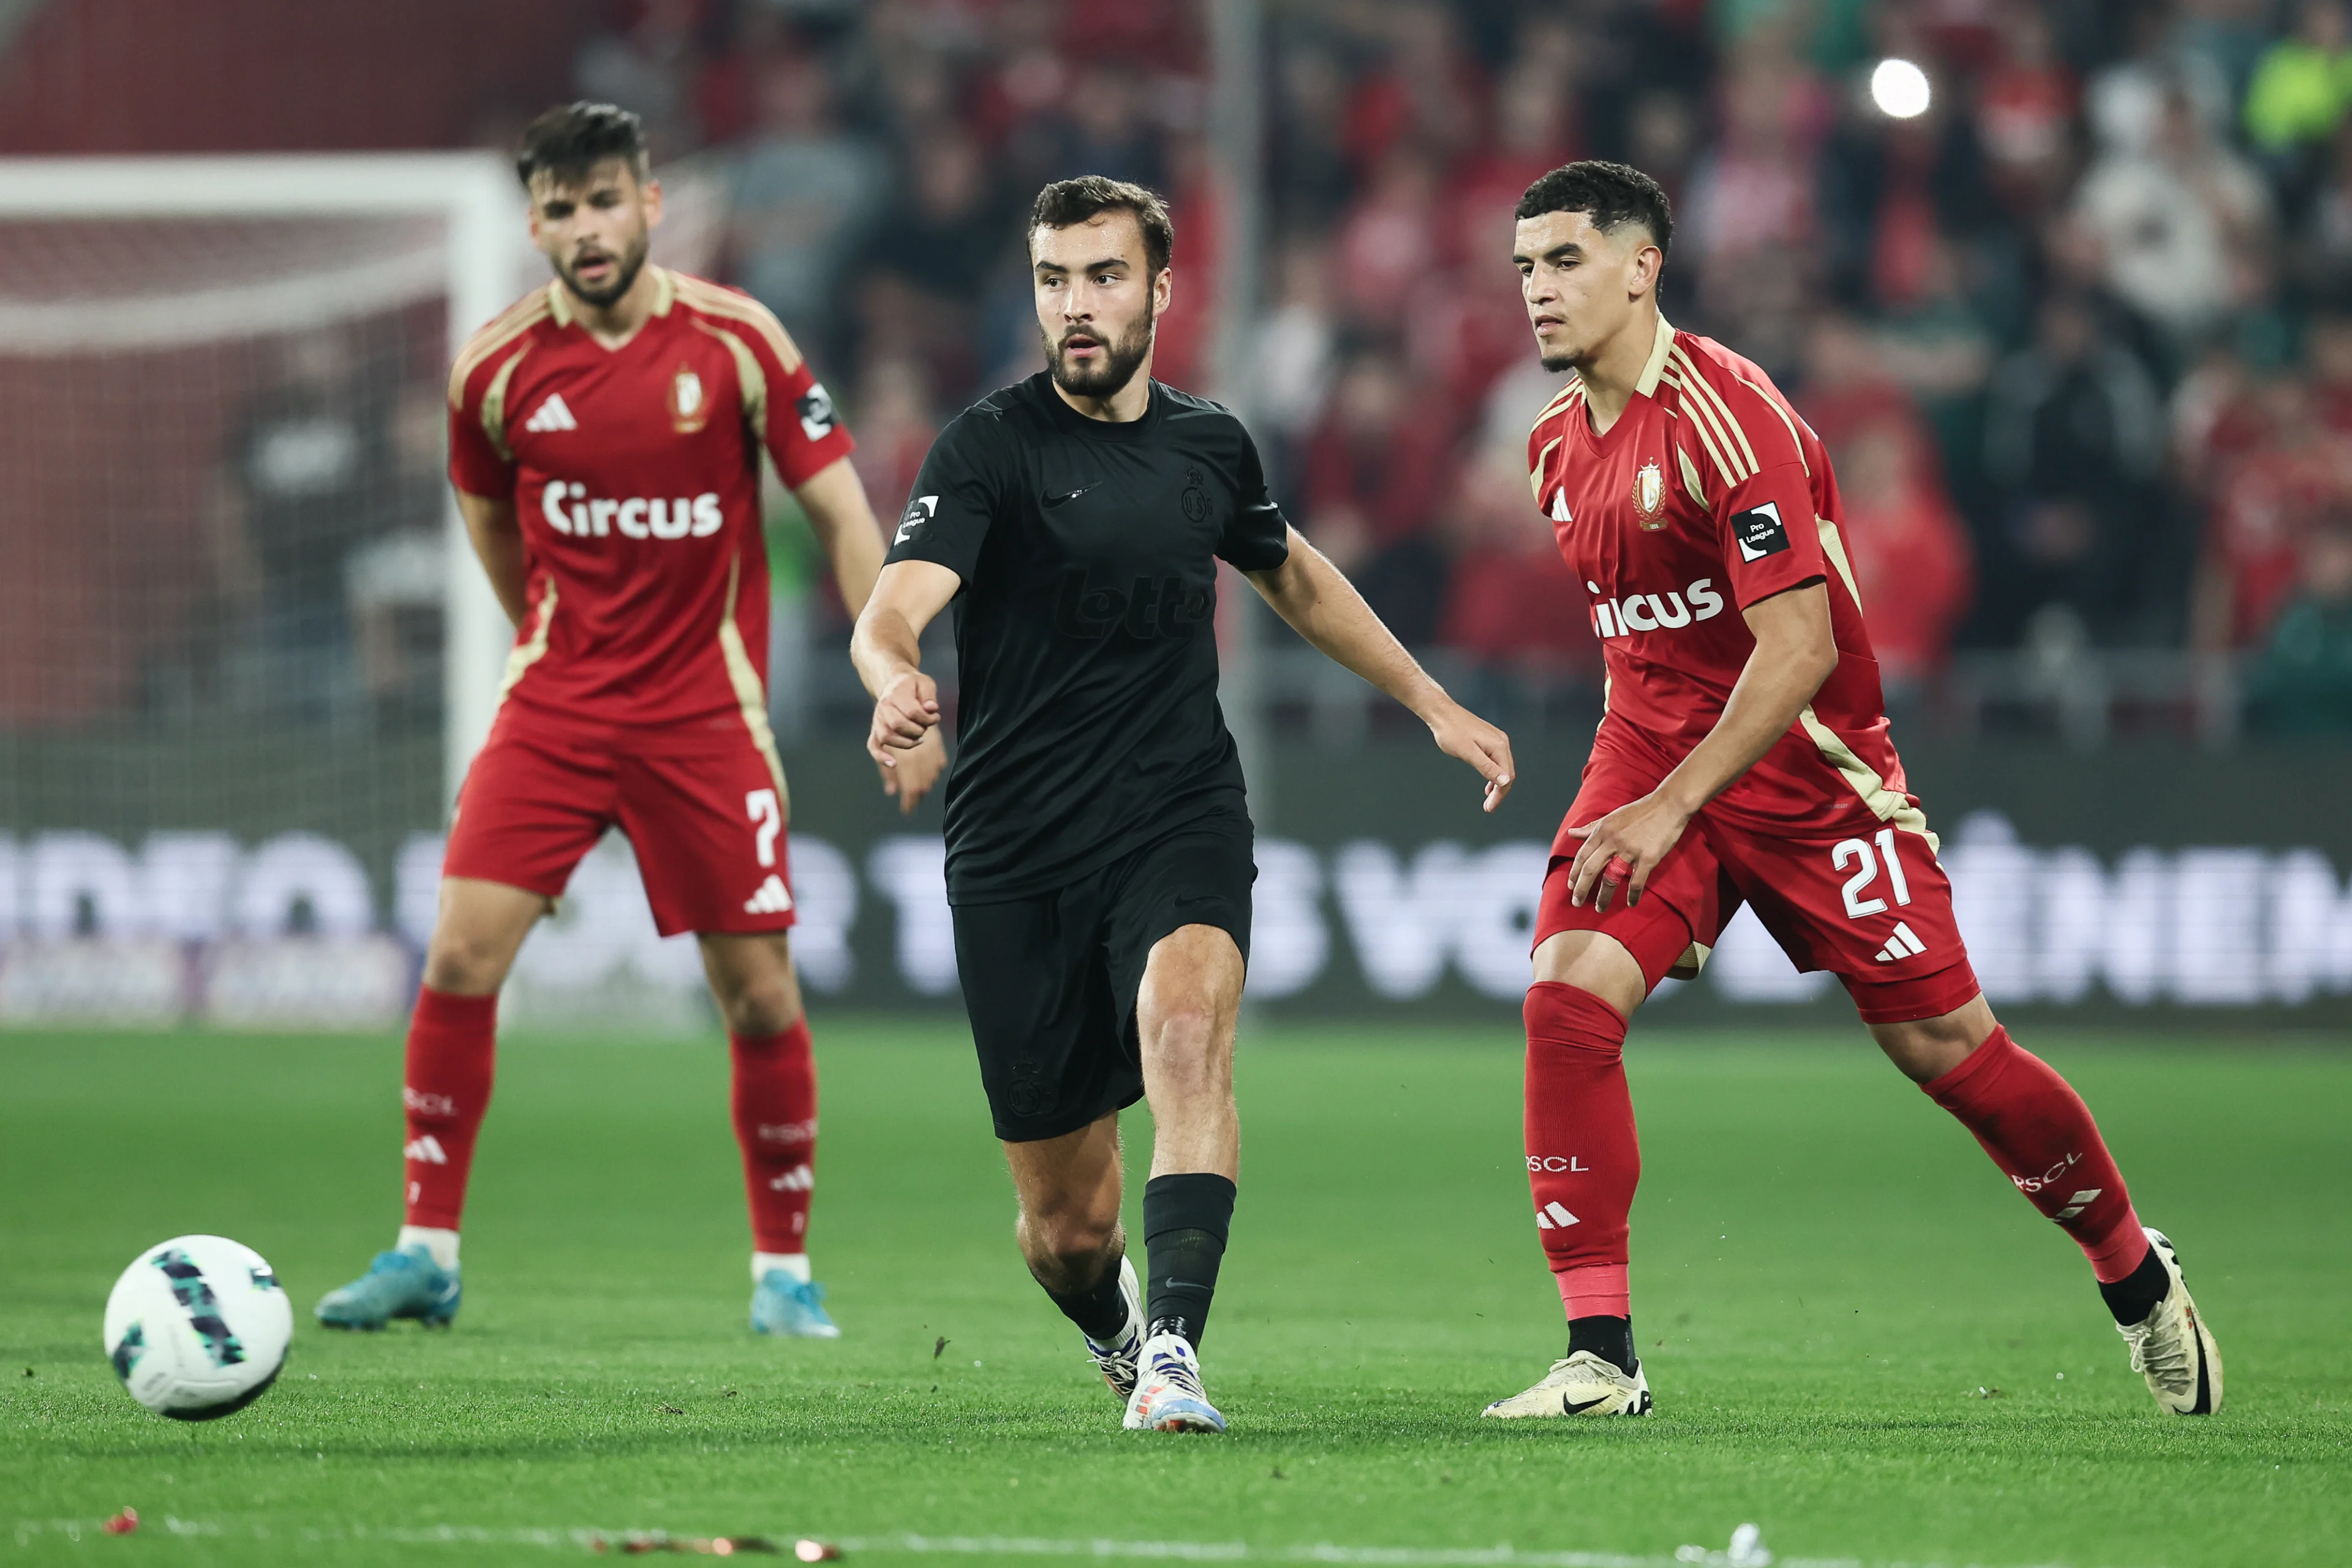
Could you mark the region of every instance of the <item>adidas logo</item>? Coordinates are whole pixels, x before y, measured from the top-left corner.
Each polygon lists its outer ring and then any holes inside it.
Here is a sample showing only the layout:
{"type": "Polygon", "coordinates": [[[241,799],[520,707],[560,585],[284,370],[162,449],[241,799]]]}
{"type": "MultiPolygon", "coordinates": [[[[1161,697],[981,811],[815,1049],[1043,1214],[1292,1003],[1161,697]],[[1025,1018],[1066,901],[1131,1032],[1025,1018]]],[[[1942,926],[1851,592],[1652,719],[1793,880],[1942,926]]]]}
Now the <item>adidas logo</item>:
{"type": "Polygon", "coordinates": [[[1926,945],[1905,922],[1897,922],[1891,939],[1875,955],[1875,961],[1884,963],[1896,962],[1926,952],[1926,945]]]}
{"type": "Polygon", "coordinates": [[[794,908],[792,897],[778,875],[771,874],[744,905],[745,912],[752,914],[770,914],[785,912],[794,908]]]}
{"type": "Polygon", "coordinates": [[[1561,1229],[1580,1223],[1580,1219],[1556,1200],[1546,1204],[1538,1213],[1537,1223],[1539,1230],[1561,1229]]]}
{"type": "Polygon", "coordinates": [[[768,1184],[772,1192],[812,1192],[814,1184],[813,1167],[805,1163],[771,1179],[768,1184]]]}
{"type": "Polygon", "coordinates": [[[404,1149],[404,1157],[408,1160],[436,1164],[447,1164],[448,1161],[445,1151],[435,1136],[426,1133],[407,1143],[404,1149]]]}
{"type": "Polygon", "coordinates": [[[524,429],[534,432],[572,431],[578,428],[577,422],[560,395],[556,394],[549,396],[525,423],[524,429]]]}
{"type": "Polygon", "coordinates": [[[2093,1202],[2102,1194],[2104,1189],[2094,1188],[2075,1191],[2068,1201],[2068,1205],[2052,1216],[2053,1222],[2061,1222],[2076,1217],[2093,1202]]]}

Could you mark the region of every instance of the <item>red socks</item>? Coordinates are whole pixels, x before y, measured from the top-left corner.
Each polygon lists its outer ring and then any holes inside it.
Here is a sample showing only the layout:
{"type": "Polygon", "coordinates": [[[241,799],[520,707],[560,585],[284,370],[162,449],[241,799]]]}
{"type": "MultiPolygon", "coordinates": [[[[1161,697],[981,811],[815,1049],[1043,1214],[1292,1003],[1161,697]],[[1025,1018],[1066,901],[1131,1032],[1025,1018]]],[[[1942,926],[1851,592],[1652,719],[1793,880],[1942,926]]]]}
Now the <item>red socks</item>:
{"type": "Polygon", "coordinates": [[[732,1072],[731,1110],[743,1162],[756,1251],[791,1255],[803,1252],[813,1184],[813,1163],[817,1125],[815,1077],[810,1033],[804,1019],[772,1036],[730,1035],[732,1072]]]}
{"type": "Polygon", "coordinates": [[[1559,983],[1538,982],[1527,993],[1524,1012],[1528,1039],[1525,1094],[1525,1148],[1540,1243],[1559,1286],[1568,1319],[1628,1316],[1628,1215],[1641,1171],[1633,1106],[1621,1056],[1628,1021],[1590,992],[1559,983]]]}
{"type": "Polygon", "coordinates": [[[444,993],[421,987],[407,1034],[403,1094],[405,1115],[405,1225],[454,1230],[459,1227],[477,1135],[492,1089],[498,996],[466,997],[444,993]]]}
{"type": "Polygon", "coordinates": [[[2088,1256],[2098,1281],[2108,1285],[2127,1278],[2145,1258],[2147,1246],[2124,1183],[2085,1104],[2054,1069],[2014,1043],[2003,1028],[1999,1027],[1958,1066],[1921,1088],[1971,1131],[1994,1162],[2039,1211],[2061,1226],[2088,1256]]]}

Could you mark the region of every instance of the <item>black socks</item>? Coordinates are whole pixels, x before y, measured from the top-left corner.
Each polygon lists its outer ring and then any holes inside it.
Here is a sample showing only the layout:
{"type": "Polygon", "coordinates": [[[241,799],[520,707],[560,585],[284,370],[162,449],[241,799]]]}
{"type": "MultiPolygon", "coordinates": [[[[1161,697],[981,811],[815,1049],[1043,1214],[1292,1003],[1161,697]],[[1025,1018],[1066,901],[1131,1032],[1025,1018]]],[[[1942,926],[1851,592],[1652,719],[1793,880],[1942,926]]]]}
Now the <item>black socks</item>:
{"type": "Polygon", "coordinates": [[[1629,1317],[1596,1316],[1570,1319],[1569,1356],[1582,1351],[1593,1353],[1629,1375],[1638,1371],[1639,1363],[1633,1350],[1629,1317]]]}
{"type": "Polygon", "coordinates": [[[1114,1344],[1127,1325],[1127,1310],[1120,1292],[1120,1258],[1110,1258],[1094,1286],[1066,1295],[1048,1289],[1047,1293],[1059,1310],[1094,1342],[1104,1345],[1114,1344]]]}
{"type": "Polygon", "coordinates": [[[1146,1185],[1143,1203],[1143,1225],[1148,1258],[1147,1333],[1175,1332],[1197,1347],[1202,1338],[1227,1238],[1237,1189],[1232,1181],[1214,1173],[1194,1173],[1153,1176],[1146,1185]]]}
{"type": "Polygon", "coordinates": [[[2147,1256],[2131,1275],[2117,1282],[2099,1284],[2099,1290],[2118,1324],[2126,1327],[2145,1322],[2170,1289],[2170,1279],[2154,1244],[2149,1244],[2147,1256]]]}

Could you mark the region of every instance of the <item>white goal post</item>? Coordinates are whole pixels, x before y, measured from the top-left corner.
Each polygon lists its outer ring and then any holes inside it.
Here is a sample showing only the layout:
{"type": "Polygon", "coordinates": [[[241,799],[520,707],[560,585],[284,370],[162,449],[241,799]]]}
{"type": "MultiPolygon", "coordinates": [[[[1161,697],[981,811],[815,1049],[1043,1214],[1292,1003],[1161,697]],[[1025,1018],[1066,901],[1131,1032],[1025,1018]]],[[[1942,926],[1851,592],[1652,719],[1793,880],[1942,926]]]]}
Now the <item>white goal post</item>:
{"type": "MultiPolygon", "coordinates": [[[[536,279],[511,163],[486,151],[429,153],[0,159],[0,221],[439,218],[443,226],[437,259],[403,255],[329,263],[307,273],[238,284],[209,284],[177,294],[150,291],[134,300],[12,298],[7,279],[0,279],[0,352],[20,358],[283,332],[348,314],[354,298],[401,288],[445,297],[449,354],[536,279]]],[[[444,626],[446,779],[450,796],[488,731],[512,631],[475,560],[453,500],[446,510],[450,540],[444,626]]]]}

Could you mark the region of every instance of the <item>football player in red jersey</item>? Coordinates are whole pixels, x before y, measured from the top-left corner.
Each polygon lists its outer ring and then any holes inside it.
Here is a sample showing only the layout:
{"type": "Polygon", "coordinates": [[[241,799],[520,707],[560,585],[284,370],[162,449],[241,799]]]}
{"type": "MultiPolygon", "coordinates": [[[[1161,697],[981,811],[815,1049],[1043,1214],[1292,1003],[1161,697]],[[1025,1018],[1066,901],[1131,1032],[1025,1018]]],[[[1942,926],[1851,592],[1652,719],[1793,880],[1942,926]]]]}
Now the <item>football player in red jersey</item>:
{"type": "MultiPolygon", "coordinates": [[[[763,449],[806,512],[853,614],[869,595],[884,556],[879,530],[848,458],[853,445],[824,391],[772,313],[743,294],[647,264],[649,232],[662,215],[637,117],[608,105],[580,103],[547,111],[526,131],[518,160],[534,239],[557,275],[478,332],[459,356],[449,380],[451,476],[476,552],[517,632],[492,731],[468,768],[446,853],[439,909],[405,1048],[405,1225],[363,1278],[324,1297],[316,1314],[328,1326],[373,1329],[401,1316],[445,1326],[459,1307],[458,1227],[475,1140],[491,1088],[497,994],[529,930],[552,906],[582,857],[614,826],[628,834],[660,933],[694,932],[731,1044],[733,1118],[742,1154],[754,1237],[752,1327],[774,1334],[836,1336],[804,1252],[816,1124],[814,1068],[786,933],[794,920],[787,858],[788,796],[766,716],[769,580],[759,493],[763,449]]],[[[936,741],[909,770],[903,761],[883,782],[911,810],[944,764],[936,741]]]]}
{"type": "Polygon", "coordinates": [[[1657,288],[1673,235],[1668,200],[1653,180],[1622,164],[1586,161],[1556,170],[1531,184],[1516,212],[1515,258],[1543,365],[1575,374],[1536,424],[1528,446],[1533,496],[1584,593],[1609,674],[1605,710],[1578,796],[1557,837],[1539,907],[1526,1017],[1525,1151],[1540,1240],[1570,1319],[1569,1353],[1530,1389],[1487,1407],[1490,1417],[1643,1415],[1652,1403],[1630,1330],[1627,1219],[1640,1169],[1634,1121],[1621,1057],[1629,1017],[1662,978],[1694,975],[1743,902],[1801,969],[1835,972],[1887,1058],[1966,1126],[2026,1197],[2083,1247],[2138,1370],[2164,1410],[2205,1414],[2221,1404],[2222,1364],[2164,1236],[2143,1227],[2090,1112],[2057,1072],[2014,1043],[1990,1010],[1968,963],[1933,835],[1890,740],[1877,670],[1844,545],[1836,482],[1824,447],[1758,366],[1712,341],[1676,330],[1660,315],[1657,288]]]}

